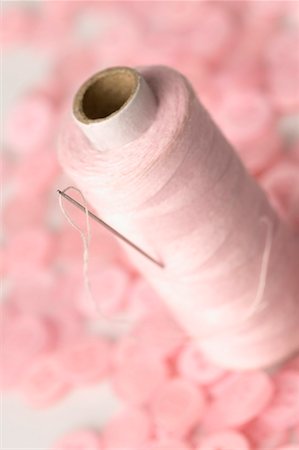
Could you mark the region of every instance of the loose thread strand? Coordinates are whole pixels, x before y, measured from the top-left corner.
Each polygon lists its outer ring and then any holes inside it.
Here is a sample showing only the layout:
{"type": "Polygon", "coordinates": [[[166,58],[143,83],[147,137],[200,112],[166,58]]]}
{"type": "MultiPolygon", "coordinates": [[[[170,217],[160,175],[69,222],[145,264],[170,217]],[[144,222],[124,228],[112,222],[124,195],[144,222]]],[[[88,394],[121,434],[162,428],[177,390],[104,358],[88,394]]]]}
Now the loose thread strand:
{"type": "Polygon", "coordinates": [[[63,214],[67,221],[72,227],[78,231],[81,237],[83,245],[83,277],[85,293],[87,297],[92,304],[98,314],[104,319],[109,321],[118,322],[128,323],[128,320],[124,318],[116,318],[107,316],[102,310],[99,306],[92,292],[90,280],[89,275],[89,255],[91,236],[91,231],[89,213],[87,206],[87,202],[84,196],[81,191],[77,188],[73,186],[69,186],[60,192],[65,193],[71,189],[72,189],[79,193],[83,201],[83,207],[85,212],[86,232],[82,229],[72,220],[70,216],[65,209],[63,203],[63,196],[59,194],[59,202],[60,208],[63,214]]]}

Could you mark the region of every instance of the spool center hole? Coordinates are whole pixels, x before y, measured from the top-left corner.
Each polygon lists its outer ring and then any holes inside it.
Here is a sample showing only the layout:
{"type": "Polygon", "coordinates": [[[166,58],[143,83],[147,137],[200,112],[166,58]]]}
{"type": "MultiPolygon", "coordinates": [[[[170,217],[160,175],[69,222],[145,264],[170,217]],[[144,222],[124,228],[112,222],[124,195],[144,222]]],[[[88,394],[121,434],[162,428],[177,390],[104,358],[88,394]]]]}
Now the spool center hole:
{"type": "Polygon", "coordinates": [[[137,82],[136,78],[132,72],[123,70],[117,71],[103,74],[90,85],[84,94],[82,101],[82,110],[87,119],[92,120],[102,119],[107,117],[119,110],[128,100],[137,88],[137,82]]]}

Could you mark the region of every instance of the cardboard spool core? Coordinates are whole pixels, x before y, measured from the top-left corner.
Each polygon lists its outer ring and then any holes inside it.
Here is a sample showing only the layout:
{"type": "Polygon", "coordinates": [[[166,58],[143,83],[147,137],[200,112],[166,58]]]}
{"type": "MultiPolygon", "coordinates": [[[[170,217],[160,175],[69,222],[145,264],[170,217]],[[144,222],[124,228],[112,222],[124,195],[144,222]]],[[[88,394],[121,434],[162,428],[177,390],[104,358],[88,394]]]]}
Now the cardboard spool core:
{"type": "Polygon", "coordinates": [[[136,91],[139,83],[138,75],[133,69],[127,68],[111,68],[98,73],[88,80],[81,88],[75,97],[74,106],[74,113],[77,119],[84,123],[88,123],[102,120],[116,113],[126,105],[136,91]]]}

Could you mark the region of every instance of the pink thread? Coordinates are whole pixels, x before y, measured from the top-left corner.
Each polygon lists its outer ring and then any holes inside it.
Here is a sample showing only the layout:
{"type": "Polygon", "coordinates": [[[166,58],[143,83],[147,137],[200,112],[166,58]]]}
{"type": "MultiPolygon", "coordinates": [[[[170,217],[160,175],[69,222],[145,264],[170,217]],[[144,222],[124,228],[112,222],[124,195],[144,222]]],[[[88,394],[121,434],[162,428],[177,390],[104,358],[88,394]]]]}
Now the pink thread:
{"type": "Polygon", "coordinates": [[[60,208],[63,214],[68,222],[74,229],[78,231],[82,240],[83,248],[83,277],[85,294],[85,298],[87,298],[90,304],[88,306],[104,319],[115,322],[123,322],[124,325],[130,323],[127,319],[118,317],[118,318],[108,316],[99,305],[99,302],[95,298],[92,292],[89,273],[89,250],[91,238],[91,233],[89,217],[86,200],[84,196],[81,191],[77,188],[73,186],[69,186],[63,190],[64,193],[71,189],[72,189],[79,193],[82,198],[85,211],[86,232],[82,229],[72,220],[70,216],[66,211],[63,204],[63,197],[59,194],[59,202],[60,208]]]}
{"type": "Polygon", "coordinates": [[[141,72],[157,98],[159,107],[153,125],[138,138],[123,147],[104,152],[92,146],[75,125],[70,123],[61,142],[60,159],[63,166],[102,217],[145,249],[159,255],[166,265],[165,270],[159,270],[131,252],[132,257],[155,286],[188,333],[199,341],[202,351],[213,361],[224,366],[242,369],[269,366],[289,356],[299,348],[298,324],[299,310],[298,258],[299,237],[283,224],[271,208],[266,197],[246,171],[232,149],[198,101],[186,80],[179,73],[164,67],[143,68],[141,72]],[[257,286],[256,273],[265,252],[265,238],[259,223],[264,216],[273,226],[271,253],[267,266],[267,283],[263,282],[265,275],[261,274],[260,292],[256,293],[257,286]],[[221,310],[228,305],[218,322],[212,325],[204,319],[211,309],[221,310]],[[256,310],[246,321],[242,320],[255,297],[259,303],[262,295],[264,308],[256,310]],[[231,325],[225,333],[218,334],[227,324],[231,325]]]}
{"type": "Polygon", "coordinates": [[[78,231],[81,237],[83,246],[83,278],[84,282],[85,292],[89,300],[93,301],[93,305],[97,308],[97,304],[92,295],[91,290],[88,273],[89,265],[89,246],[91,237],[91,233],[87,205],[85,198],[79,189],[73,186],[69,186],[63,190],[64,193],[72,189],[79,193],[82,198],[85,211],[86,233],[74,222],[66,211],[63,205],[63,197],[59,194],[59,202],[60,208],[63,214],[68,222],[72,227],[78,231]]]}
{"type": "MultiPolygon", "coordinates": [[[[259,273],[259,278],[256,293],[254,299],[252,303],[244,314],[240,319],[239,323],[244,322],[248,320],[255,314],[265,306],[262,301],[266,285],[267,276],[272,243],[273,237],[273,228],[271,222],[266,218],[260,219],[267,225],[267,229],[264,252],[263,252],[260,272],[259,273]]],[[[223,310],[220,308],[214,310],[212,309],[208,310],[206,316],[205,314],[205,319],[211,323],[217,323],[217,321],[221,321],[221,317],[223,314],[223,310]]],[[[220,331],[220,334],[227,331],[228,327],[230,330],[234,325],[234,323],[225,323],[225,329],[220,331]]],[[[232,308],[229,303],[228,305],[223,305],[227,308],[232,308]]],[[[212,334],[212,336],[215,336],[215,330],[212,334]]],[[[207,336],[205,334],[205,339],[207,336]]]]}

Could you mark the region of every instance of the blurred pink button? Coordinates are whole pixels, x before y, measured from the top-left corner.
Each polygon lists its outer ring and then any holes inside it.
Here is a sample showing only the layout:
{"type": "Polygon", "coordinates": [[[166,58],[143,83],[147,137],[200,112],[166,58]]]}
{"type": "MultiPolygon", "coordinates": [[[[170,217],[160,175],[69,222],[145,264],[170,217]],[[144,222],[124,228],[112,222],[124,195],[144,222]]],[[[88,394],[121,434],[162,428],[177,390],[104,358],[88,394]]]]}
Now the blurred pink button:
{"type": "Polygon", "coordinates": [[[273,114],[271,110],[271,105],[266,96],[261,92],[257,90],[244,91],[244,90],[236,90],[224,96],[220,105],[219,116],[221,119],[220,123],[229,137],[235,142],[241,142],[241,143],[250,141],[257,136],[262,136],[269,128],[273,123],[273,114]]]}
{"type": "Polygon", "coordinates": [[[1,349],[1,388],[7,388],[11,387],[21,382],[23,377],[28,370],[35,359],[44,352],[48,351],[52,348],[53,338],[50,329],[42,318],[37,315],[22,314],[17,313],[13,315],[4,313],[2,320],[2,331],[3,345],[1,349]]]}
{"type": "Polygon", "coordinates": [[[299,226],[299,170],[293,161],[285,160],[279,163],[267,172],[261,179],[261,183],[269,196],[269,199],[282,218],[294,226],[299,226]]]}
{"type": "Polygon", "coordinates": [[[221,123],[228,134],[234,141],[241,142],[246,142],[257,136],[261,136],[273,123],[273,117],[270,104],[266,96],[261,91],[255,90],[248,92],[241,90],[236,90],[223,97],[220,107],[220,111],[222,119],[221,123]]]}
{"type": "Polygon", "coordinates": [[[17,102],[11,110],[7,118],[6,127],[6,138],[8,147],[19,153],[23,153],[32,152],[49,143],[54,130],[55,114],[53,106],[46,96],[32,94],[34,95],[28,95],[17,102]]]}
{"type": "Polygon", "coordinates": [[[24,273],[18,275],[17,279],[12,288],[12,296],[10,299],[17,307],[21,311],[28,314],[40,314],[44,316],[46,312],[53,309],[53,305],[55,302],[55,289],[56,279],[52,272],[50,272],[48,266],[40,269],[36,268],[29,274],[24,271],[24,273]]]}
{"type": "Polygon", "coordinates": [[[289,360],[285,365],[285,369],[289,369],[294,370],[299,372],[299,355],[297,355],[289,360]]]}
{"type": "Polygon", "coordinates": [[[158,390],[168,379],[168,370],[164,362],[149,355],[144,351],[143,353],[139,352],[131,355],[117,368],[112,376],[112,384],[119,397],[130,404],[135,405],[140,405],[149,401],[158,390]]]}
{"type": "Polygon", "coordinates": [[[78,307],[81,312],[88,317],[99,317],[102,313],[105,315],[115,315],[115,316],[123,310],[125,302],[125,298],[129,284],[129,275],[127,271],[119,265],[114,264],[106,267],[105,269],[94,272],[90,274],[89,278],[91,290],[94,302],[91,302],[86,296],[86,292],[84,289],[79,299],[79,305],[78,307]]]}
{"type": "Polygon", "coordinates": [[[48,309],[46,316],[53,326],[56,336],[59,350],[72,345],[85,335],[86,331],[86,325],[78,313],[68,306],[61,304],[60,308],[57,303],[56,305],[48,309]]]}
{"type": "Polygon", "coordinates": [[[7,265],[7,269],[13,274],[19,273],[20,274],[28,272],[28,273],[35,268],[45,267],[50,259],[52,250],[53,236],[45,228],[39,227],[29,228],[22,230],[20,230],[10,237],[7,248],[6,259],[7,265]]]}
{"type": "Polygon", "coordinates": [[[292,150],[292,156],[296,162],[299,168],[299,141],[297,141],[293,147],[292,150]]]}
{"type": "Polygon", "coordinates": [[[144,445],[149,439],[152,433],[152,427],[147,413],[140,409],[129,409],[123,411],[113,418],[108,423],[103,432],[103,443],[105,450],[113,450],[117,449],[128,450],[138,449],[144,445]]]}
{"type": "Polygon", "coordinates": [[[4,275],[6,272],[6,250],[2,247],[0,247],[0,276],[2,280],[4,279],[4,275]]]}
{"type": "Polygon", "coordinates": [[[266,78],[268,90],[272,101],[275,107],[282,113],[289,113],[298,111],[299,99],[299,59],[298,52],[291,50],[298,47],[299,32],[295,27],[280,27],[278,32],[273,37],[270,41],[266,50],[265,58],[266,64],[266,78]]]}
{"type": "Polygon", "coordinates": [[[212,384],[222,378],[227,372],[223,369],[216,366],[212,363],[207,360],[205,356],[201,354],[198,348],[191,342],[184,347],[180,353],[177,360],[177,365],[179,373],[184,377],[196,383],[204,385],[208,385],[212,384]]]}
{"type": "Polygon", "coordinates": [[[147,445],[141,450],[191,450],[191,446],[186,443],[186,442],[179,440],[178,440],[171,438],[164,438],[160,440],[155,440],[147,445]]]}
{"type": "Polygon", "coordinates": [[[66,435],[56,442],[56,444],[50,450],[101,450],[102,447],[99,435],[95,432],[89,430],[81,429],[83,430],[74,431],[66,435]]]}
{"type": "Polygon", "coordinates": [[[54,148],[49,149],[43,147],[25,156],[21,163],[17,166],[15,174],[16,178],[16,188],[18,193],[22,193],[28,195],[34,195],[36,196],[45,194],[49,189],[53,189],[53,183],[60,170],[58,164],[56,156],[54,152],[54,148]]]}
{"type": "Polygon", "coordinates": [[[132,336],[128,334],[117,341],[114,348],[113,361],[115,367],[123,366],[129,358],[130,359],[133,355],[135,356],[144,354],[144,347],[140,345],[138,341],[132,336]]]}
{"type": "Polygon", "coordinates": [[[246,435],[254,447],[261,450],[266,449],[275,449],[289,442],[289,430],[277,430],[272,427],[267,425],[258,417],[258,418],[249,423],[243,430],[246,435]]]}
{"type": "Polygon", "coordinates": [[[236,26],[233,15],[219,4],[215,3],[204,2],[199,6],[196,25],[191,32],[186,34],[186,36],[189,40],[189,44],[195,56],[202,58],[207,61],[213,63],[223,61],[229,50],[231,50],[235,42],[236,26]]]}
{"type": "MultiPolygon", "coordinates": [[[[76,262],[81,265],[81,275],[82,273],[82,240],[81,240],[77,230],[71,227],[66,222],[57,234],[57,258],[60,264],[65,265],[68,269],[76,262]]],[[[73,215],[73,208],[70,212],[72,218],[77,224],[77,217],[73,215]]],[[[82,219],[82,213],[80,210],[81,217],[82,219]]],[[[62,217],[63,221],[65,219],[62,217]]],[[[82,280],[81,283],[82,286],[82,280]]]]}
{"type": "Polygon", "coordinates": [[[157,392],[151,407],[154,419],[160,435],[166,435],[178,438],[182,438],[189,434],[192,430],[200,421],[205,411],[206,402],[203,392],[197,387],[186,380],[180,379],[172,379],[160,389],[157,392]]]}
{"type": "Polygon", "coordinates": [[[161,310],[164,306],[160,298],[147,281],[140,277],[133,282],[128,296],[128,304],[127,308],[129,312],[131,312],[138,317],[143,316],[148,313],[161,310]]]}
{"type": "Polygon", "coordinates": [[[6,229],[9,234],[16,231],[26,228],[35,227],[44,225],[47,208],[47,201],[41,196],[30,194],[32,195],[26,195],[26,193],[20,193],[8,201],[4,209],[3,222],[6,229]]]}
{"type": "Polygon", "coordinates": [[[228,430],[229,431],[224,431],[212,434],[201,439],[199,446],[198,445],[197,450],[249,450],[250,448],[249,442],[247,440],[244,435],[236,431],[228,430]]]}
{"type": "Polygon", "coordinates": [[[1,48],[7,46],[22,43],[24,43],[29,35],[32,24],[30,19],[30,15],[28,11],[24,8],[20,8],[19,6],[11,7],[11,4],[9,8],[5,8],[5,13],[3,10],[3,19],[1,24],[0,35],[0,40],[1,48]]]}
{"type": "Polygon", "coordinates": [[[240,372],[229,372],[222,378],[221,378],[214,383],[208,386],[209,392],[212,398],[216,398],[222,395],[226,390],[227,389],[234,385],[234,383],[238,382],[240,376],[240,372]]]}
{"type": "Polygon", "coordinates": [[[274,391],[274,387],[269,376],[262,372],[248,372],[237,375],[222,391],[211,403],[204,420],[205,427],[209,430],[219,430],[228,427],[238,427],[244,425],[252,420],[260,414],[265,409],[272,399],[274,391]]]}
{"type": "Polygon", "coordinates": [[[175,320],[165,308],[164,312],[161,308],[161,311],[157,311],[140,319],[132,331],[132,336],[139,342],[140,346],[146,348],[147,353],[164,358],[168,358],[174,356],[174,355],[185,341],[186,337],[184,332],[175,320]]]}
{"type": "Polygon", "coordinates": [[[282,371],[273,378],[275,385],[275,394],[272,400],[268,406],[263,412],[261,416],[261,421],[275,430],[285,430],[292,427],[295,427],[299,420],[299,372],[294,370],[289,369],[289,370],[282,371]]]}
{"type": "Polygon", "coordinates": [[[61,373],[61,371],[58,367],[55,358],[51,356],[45,356],[35,361],[30,368],[24,379],[22,386],[22,391],[28,403],[34,407],[42,408],[47,407],[64,397],[69,390],[70,386],[65,377],[61,373]]]}
{"type": "Polygon", "coordinates": [[[69,344],[57,354],[57,363],[62,374],[72,385],[82,385],[101,381],[108,373],[110,366],[110,345],[100,337],[92,336],[86,336],[69,343],[69,344]]]}
{"type": "Polygon", "coordinates": [[[295,444],[289,444],[291,445],[282,446],[284,447],[280,447],[276,450],[299,450],[299,445],[295,444]]]}
{"type": "Polygon", "coordinates": [[[296,67],[285,65],[280,65],[275,71],[271,71],[269,75],[268,86],[270,98],[277,109],[280,113],[288,114],[289,113],[295,113],[298,111],[299,103],[299,60],[296,67]]]}
{"type": "MultiPolygon", "coordinates": [[[[76,306],[77,300],[81,292],[83,282],[82,277],[82,264],[81,260],[77,262],[74,261],[67,266],[65,267],[65,271],[60,274],[56,281],[54,289],[54,299],[55,299],[52,303],[52,309],[59,309],[63,305],[67,306],[74,311],[79,315],[76,306]]],[[[82,252],[82,246],[81,249],[82,252]]]]}
{"type": "Polygon", "coordinates": [[[216,113],[216,117],[219,124],[228,138],[232,141],[247,167],[253,172],[259,172],[268,166],[278,155],[280,148],[280,141],[278,133],[276,131],[276,119],[273,113],[270,102],[266,96],[261,91],[255,90],[248,91],[234,90],[236,91],[229,90],[229,94],[224,97],[220,103],[219,109],[216,113]]]}
{"type": "Polygon", "coordinates": [[[299,60],[298,53],[289,50],[296,47],[298,43],[299,34],[297,28],[287,27],[280,27],[276,33],[272,37],[267,44],[265,55],[265,60],[271,69],[284,65],[295,65],[299,60]]]}

